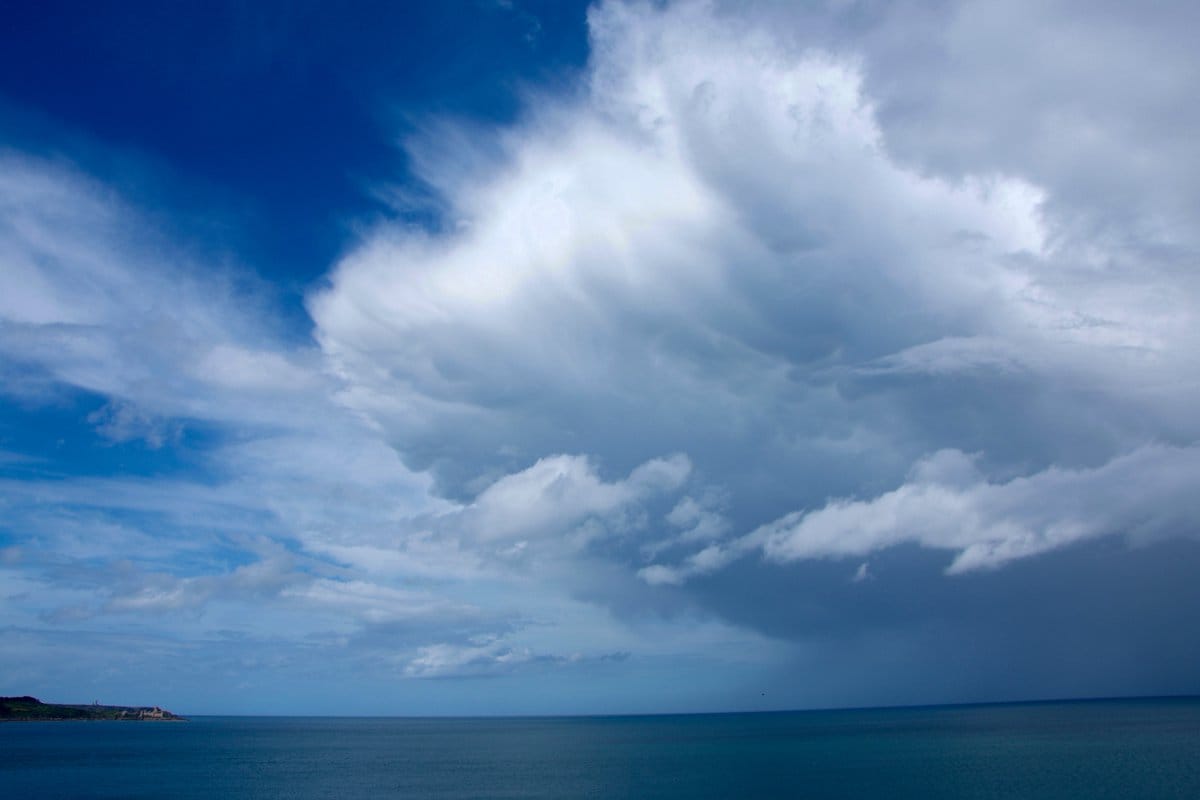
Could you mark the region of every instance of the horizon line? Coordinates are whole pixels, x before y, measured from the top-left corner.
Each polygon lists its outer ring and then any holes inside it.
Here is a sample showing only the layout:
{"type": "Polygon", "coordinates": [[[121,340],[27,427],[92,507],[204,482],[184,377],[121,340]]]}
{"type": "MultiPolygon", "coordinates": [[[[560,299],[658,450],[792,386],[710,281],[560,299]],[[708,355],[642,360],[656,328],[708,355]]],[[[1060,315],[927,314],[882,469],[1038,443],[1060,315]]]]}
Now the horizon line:
{"type": "Polygon", "coordinates": [[[1168,700],[1200,700],[1200,692],[1195,693],[1038,698],[1015,700],[997,700],[880,705],[876,706],[843,706],[715,711],[635,712],[593,713],[428,714],[216,714],[173,712],[181,716],[217,718],[338,719],[409,719],[413,720],[532,719],[589,719],[701,716],[754,715],[841,712],[921,710],[1009,706],[1163,701],[1168,700]]]}

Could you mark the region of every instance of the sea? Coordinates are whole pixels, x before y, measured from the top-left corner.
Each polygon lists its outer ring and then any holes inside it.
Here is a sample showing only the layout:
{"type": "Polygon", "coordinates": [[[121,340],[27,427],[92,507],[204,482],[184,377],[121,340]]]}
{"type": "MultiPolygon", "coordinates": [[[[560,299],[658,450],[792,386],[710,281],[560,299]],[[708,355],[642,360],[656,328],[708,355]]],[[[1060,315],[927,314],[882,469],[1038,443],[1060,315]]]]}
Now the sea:
{"type": "Polygon", "coordinates": [[[111,722],[13,722],[0,724],[0,798],[25,798],[749,798],[1023,798],[1085,799],[1200,798],[1200,697],[856,710],[646,716],[503,718],[377,718],[195,717],[185,723],[111,722]]]}

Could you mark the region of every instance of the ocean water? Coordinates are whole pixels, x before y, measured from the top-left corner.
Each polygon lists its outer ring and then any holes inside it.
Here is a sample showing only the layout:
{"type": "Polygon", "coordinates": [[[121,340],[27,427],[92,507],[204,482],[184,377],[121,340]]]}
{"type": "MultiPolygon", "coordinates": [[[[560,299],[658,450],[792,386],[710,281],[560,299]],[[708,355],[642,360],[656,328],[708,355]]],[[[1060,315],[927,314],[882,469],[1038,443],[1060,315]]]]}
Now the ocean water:
{"type": "Polygon", "coordinates": [[[869,710],[674,716],[475,719],[198,717],[187,723],[51,722],[0,724],[0,795],[4,798],[775,798],[1088,798],[1200,798],[1200,698],[869,710]]]}

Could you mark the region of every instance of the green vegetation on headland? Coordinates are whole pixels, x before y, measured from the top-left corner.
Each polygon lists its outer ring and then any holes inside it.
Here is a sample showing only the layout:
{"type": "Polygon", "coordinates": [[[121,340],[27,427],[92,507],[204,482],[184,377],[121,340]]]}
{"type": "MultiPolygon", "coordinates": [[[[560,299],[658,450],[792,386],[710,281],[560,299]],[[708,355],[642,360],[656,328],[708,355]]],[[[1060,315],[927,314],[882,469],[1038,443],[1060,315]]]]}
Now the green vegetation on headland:
{"type": "Polygon", "coordinates": [[[164,721],[184,721],[184,718],[157,707],[134,707],[95,705],[46,704],[31,696],[15,697],[0,697],[0,721],[56,721],[89,720],[164,721]]]}

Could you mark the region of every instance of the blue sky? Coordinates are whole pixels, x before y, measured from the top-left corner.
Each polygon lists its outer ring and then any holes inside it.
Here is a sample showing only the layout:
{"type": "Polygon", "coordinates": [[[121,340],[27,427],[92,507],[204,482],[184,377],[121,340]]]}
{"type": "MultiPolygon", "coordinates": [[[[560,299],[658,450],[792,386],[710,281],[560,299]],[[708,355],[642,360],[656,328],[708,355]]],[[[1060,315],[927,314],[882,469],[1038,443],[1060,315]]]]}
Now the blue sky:
{"type": "Polygon", "coordinates": [[[1193,5],[1053,2],[511,3],[324,3],[34,4],[17,11],[0,40],[0,694],[162,705],[189,713],[495,714],[735,710],[1200,692],[1198,442],[1200,174],[1193,5]]]}

